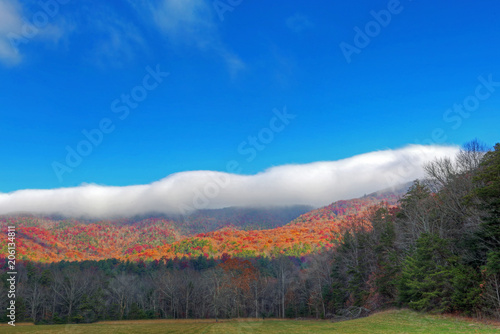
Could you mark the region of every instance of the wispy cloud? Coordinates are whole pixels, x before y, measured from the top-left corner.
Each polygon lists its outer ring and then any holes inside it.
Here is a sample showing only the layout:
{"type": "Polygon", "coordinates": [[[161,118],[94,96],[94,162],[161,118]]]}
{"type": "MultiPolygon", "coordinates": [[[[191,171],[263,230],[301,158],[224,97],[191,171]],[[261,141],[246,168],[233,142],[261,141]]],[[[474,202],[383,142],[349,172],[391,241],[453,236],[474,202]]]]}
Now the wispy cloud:
{"type": "Polygon", "coordinates": [[[86,58],[102,66],[115,65],[119,66],[130,61],[136,57],[139,50],[147,52],[148,39],[154,38],[138,28],[137,24],[159,32],[174,48],[181,45],[191,47],[203,52],[214,54],[224,61],[231,75],[235,75],[245,68],[245,64],[238,55],[229,48],[222,40],[218,25],[223,23],[218,20],[210,2],[201,0],[164,0],[152,2],[146,1],[128,1],[139,17],[125,17],[122,12],[105,2],[92,4],[85,3],[62,14],[64,6],[55,1],[56,7],[46,6],[43,1],[29,7],[19,0],[0,0],[0,62],[10,66],[22,62],[25,44],[32,41],[56,42],[66,35],[73,39],[80,38],[86,39],[90,37],[88,52],[82,51],[86,58]]]}
{"type": "Polygon", "coordinates": [[[213,13],[207,2],[198,0],[164,0],[153,4],[150,3],[149,8],[150,14],[153,18],[155,23],[169,38],[175,42],[195,43],[198,47],[204,48],[211,44],[216,38],[216,26],[213,17],[213,13]]]}
{"type": "MultiPolygon", "coordinates": [[[[98,16],[94,15],[79,29],[82,30],[92,31],[95,35],[94,44],[87,56],[96,63],[104,67],[109,65],[116,66],[122,66],[132,60],[137,56],[138,50],[147,50],[147,44],[143,35],[136,25],[119,17],[107,8],[103,8],[102,14],[98,16]]],[[[87,14],[92,15],[92,13],[87,14]]]]}
{"type": "Polygon", "coordinates": [[[0,193],[0,214],[27,212],[42,214],[59,214],[76,217],[93,217],[98,218],[127,216],[152,213],[185,213],[186,208],[220,208],[234,206],[245,206],[249,207],[303,204],[319,207],[337,200],[351,198],[413,180],[423,176],[422,164],[435,158],[452,157],[459,151],[457,147],[412,145],[401,149],[372,152],[337,161],[327,161],[304,164],[277,166],[255,175],[239,175],[210,171],[193,171],[174,174],[156,182],[146,185],[116,187],[88,184],[77,187],[48,190],[23,190],[5,194],[0,193]]]}
{"type": "Polygon", "coordinates": [[[0,60],[8,64],[15,64],[21,61],[21,56],[19,50],[11,43],[10,38],[12,38],[12,34],[19,34],[22,28],[21,9],[19,5],[14,1],[0,0],[0,60]]]}
{"type": "Polygon", "coordinates": [[[21,4],[18,0],[0,0],[0,61],[7,65],[14,65],[19,64],[22,60],[22,55],[20,47],[27,44],[31,41],[45,41],[56,42],[62,37],[65,32],[62,26],[62,20],[56,18],[56,11],[48,12],[41,7],[29,13],[21,4]]]}
{"type": "Polygon", "coordinates": [[[303,32],[304,31],[313,27],[313,23],[309,20],[309,18],[301,14],[298,13],[292,16],[291,16],[286,19],[286,26],[291,30],[297,33],[303,32]]]}
{"type": "Polygon", "coordinates": [[[224,60],[231,74],[235,74],[245,68],[245,64],[237,54],[232,51],[223,43],[218,26],[221,22],[216,18],[216,14],[212,7],[211,2],[200,0],[163,0],[156,2],[147,2],[143,1],[139,2],[130,0],[132,6],[141,13],[146,22],[151,22],[168,40],[174,46],[181,45],[185,45],[196,48],[205,52],[213,52],[224,60]]]}

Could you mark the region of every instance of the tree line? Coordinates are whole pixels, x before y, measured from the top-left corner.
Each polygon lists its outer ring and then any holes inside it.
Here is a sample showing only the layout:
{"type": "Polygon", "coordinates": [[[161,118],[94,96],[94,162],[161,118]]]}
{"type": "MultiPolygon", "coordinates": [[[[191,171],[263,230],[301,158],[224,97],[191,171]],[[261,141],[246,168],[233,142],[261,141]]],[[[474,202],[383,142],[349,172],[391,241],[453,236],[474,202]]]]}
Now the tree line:
{"type": "MultiPolygon", "coordinates": [[[[331,288],[330,266],[332,254],[324,253],[301,258],[285,257],[272,259],[266,258],[240,259],[227,256],[217,260],[200,257],[192,259],[187,258],[164,261],[138,262],[124,262],[112,259],[99,261],[67,262],[48,264],[25,262],[18,265],[17,300],[17,321],[32,321],[38,324],[45,323],[90,322],[103,320],[173,318],[296,317],[323,317],[326,310],[325,291],[331,288]]],[[[6,294],[6,288],[3,284],[0,288],[0,295],[6,294]]],[[[0,308],[5,309],[7,303],[1,298],[0,308]]]]}

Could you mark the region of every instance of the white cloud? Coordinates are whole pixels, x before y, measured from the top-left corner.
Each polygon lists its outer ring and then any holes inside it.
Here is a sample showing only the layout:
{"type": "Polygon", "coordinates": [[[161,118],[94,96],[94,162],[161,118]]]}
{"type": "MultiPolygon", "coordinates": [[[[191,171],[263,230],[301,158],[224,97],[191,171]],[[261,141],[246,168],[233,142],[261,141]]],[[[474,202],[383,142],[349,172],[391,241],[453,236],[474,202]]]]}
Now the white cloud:
{"type": "MultiPolygon", "coordinates": [[[[132,19],[122,17],[105,2],[91,5],[82,5],[75,11],[68,11],[61,15],[64,5],[59,5],[56,0],[56,7],[45,6],[45,0],[30,7],[19,0],[0,0],[0,62],[9,65],[15,65],[21,62],[27,50],[25,46],[34,41],[57,42],[64,36],[75,30],[80,33],[91,32],[94,43],[87,58],[105,66],[110,62],[114,65],[123,65],[135,57],[138,50],[147,50],[147,41],[132,19]]],[[[154,2],[130,0],[129,4],[138,14],[141,21],[158,31],[174,46],[186,45],[204,52],[215,54],[224,61],[230,73],[234,75],[246,67],[244,62],[222,42],[218,27],[219,22],[216,18],[211,2],[200,0],[163,0],[154,2]]]]}
{"type": "Polygon", "coordinates": [[[25,45],[31,41],[36,40],[40,40],[56,42],[60,39],[65,31],[61,28],[60,19],[58,24],[52,22],[57,12],[48,13],[41,8],[32,13],[27,13],[18,0],[0,0],[0,62],[9,65],[15,65],[21,62],[22,56],[18,46],[25,45]]]}
{"type": "Polygon", "coordinates": [[[219,22],[216,17],[212,5],[212,1],[194,0],[163,0],[156,2],[139,2],[131,0],[128,2],[137,10],[143,14],[143,18],[148,22],[153,22],[154,26],[174,45],[185,45],[197,48],[202,51],[213,52],[224,60],[231,74],[233,75],[245,68],[244,62],[222,42],[218,27],[219,22]]]}
{"type": "Polygon", "coordinates": [[[458,147],[411,145],[401,149],[372,152],[337,161],[328,161],[297,165],[286,165],[274,167],[255,175],[239,175],[209,171],[196,171],[177,173],[147,185],[116,187],[88,184],[77,187],[46,190],[22,190],[5,194],[0,192],[0,214],[27,212],[43,214],[59,214],[76,217],[84,216],[97,218],[127,216],[152,213],[187,213],[187,209],[216,208],[235,206],[263,206],[305,204],[319,207],[341,199],[352,198],[410,181],[423,176],[422,163],[443,157],[453,157],[458,151],[458,147]]]}
{"type": "Polygon", "coordinates": [[[23,23],[21,17],[21,7],[14,1],[0,0],[0,61],[9,64],[15,64],[22,60],[18,49],[11,43],[10,38],[14,33],[19,34],[21,31],[23,23]]]}
{"type": "Polygon", "coordinates": [[[204,47],[213,41],[216,28],[213,18],[212,12],[207,2],[198,0],[163,0],[157,5],[150,4],[149,9],[154,21],[159,28],[172,39],[176,41],[195,42],[199,47],[204,47]]]}

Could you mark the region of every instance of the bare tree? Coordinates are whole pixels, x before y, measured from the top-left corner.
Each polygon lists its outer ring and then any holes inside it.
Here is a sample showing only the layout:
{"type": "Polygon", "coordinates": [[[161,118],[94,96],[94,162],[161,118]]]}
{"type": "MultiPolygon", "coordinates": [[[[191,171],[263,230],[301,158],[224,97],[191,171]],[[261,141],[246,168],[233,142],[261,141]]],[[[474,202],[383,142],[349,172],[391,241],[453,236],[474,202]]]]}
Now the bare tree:
{"type": "Polygon", "coordinates": [[[133,275],[124,273],[120,273],[110,280],[107,291],[110,297],[110,301],[115,304],[118,305],[119,319],[123,319],[130,302],[133,295],[134,288],[137,283],[137,277],[133,275]]]}
{"type": "Polygon", "coordinates": [[[92,270],[76,271],[69,267],[59,271],[54,271],[54,280],[52,286],[53,293],[61,299],[67,310],[66,314],[69,319],[80,302],[83,296],[87,291],[92,279],[93,274],[92,270]]]}
{"type": "Polygon", "coordinates": [[[287,292],[291,282],[296,275],[294,266],[288,257],[278,257],[273,263],[273,271],[277,280],[277,285],[279,300],[280,300],[279,315],[281,318],[285,318],[286,304],[285,304],[287,292]]]}
{"type": "MultiPolygon", "coordinates": [[[[324,317],[327,313],[326,309],[325,300],[323,294],[324,290],[332,285],[332,279],[331,274],[333,261],[331,252],[325,252],[323,253],[315,254],[310,257],[310,263],[309,267],[305,272],[307,280],[310,282],[310,289],[308,295],[310,295],[310,300],[320,307],[321,313],[324,317]]],[[[319,312],[316,312],[316,317],[319,318],[319,312]]]]}
{"type": "MultiPolygon", "coordinates": [[[[169,307],[170,313],[172,318],[176,318],[177,296],[177,280],[173,272],[169,270],[164,269],[155,273],[152,279],[154,283],[156,288],[161,294],[165,298],[169,301],[169,307]]],[[[167,314],[167,312],[164,313],[167,314]]]]}
{"type": "Polygon", "coordinates": [[[212,314],[216,319],[216,322],[220,316],[225,304],[227,304],[228,291],[224,281],[224,271],[220,268],[212,268],[203,273],[203,280],[206,284],[206,288],[205,290],[208,295],[209,304],[212,310],[212,314]]]}

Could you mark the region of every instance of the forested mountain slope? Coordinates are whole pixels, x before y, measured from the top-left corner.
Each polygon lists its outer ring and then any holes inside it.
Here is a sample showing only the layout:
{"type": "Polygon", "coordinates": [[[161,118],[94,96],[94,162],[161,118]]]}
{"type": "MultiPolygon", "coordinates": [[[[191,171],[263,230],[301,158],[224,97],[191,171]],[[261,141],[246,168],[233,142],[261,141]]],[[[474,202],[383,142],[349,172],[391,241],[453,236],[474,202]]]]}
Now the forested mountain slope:
{"type": "MultiPolygon", "coordinates": [[[[224,254],[243,257],[284,255],[299,256],[324,249],[332,248],[339,239],[344,225],[363,220],[363,214],[368,207],[380,202],[395,203],[398,195],[392,191],[379,194],[371,194],[362,198],[336,202],[326,207],[306,213],[289,223],[293,219],[310,208],[305,206],[295,206],[283,208],[254,209],[250,208],[231,208],[216,210],[201,210],[187,217],[160,218],[107,220],[90,222],[73,219],[59,219],[30,216],[4,217],[0,219],[0,225],[4,231],[9,224],[17,227],[18,253],[22,259],[45,262],[84,260],[99,260],[113,258],[124,260],[149,260],[165,258],[204,256],[208,258],[219,258],[224,254]]],[[[6,242],[1,240],[0,248],[6,248],[6,242]]]]}
{"type": "Polygon", "coordinates": [[[291,223],[315,223],[327,221],[332,221],[339,218],[352,215],[356,215],[362,212],[371,206],[383,202],[387,203],[389,205],[396,205],[398,201],[406,192],[411,185],[411,183],[406,183],[392,189],[386,189],[369,194],[359,198],[347,200],[341,200],[330,204],[330,205],[313,210],[302,215],[296,219],[291,223]]]}

